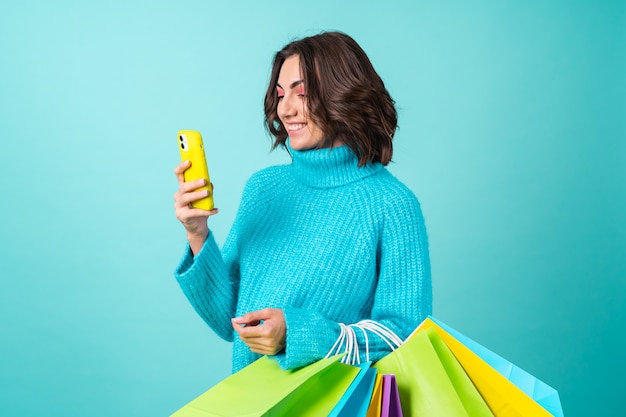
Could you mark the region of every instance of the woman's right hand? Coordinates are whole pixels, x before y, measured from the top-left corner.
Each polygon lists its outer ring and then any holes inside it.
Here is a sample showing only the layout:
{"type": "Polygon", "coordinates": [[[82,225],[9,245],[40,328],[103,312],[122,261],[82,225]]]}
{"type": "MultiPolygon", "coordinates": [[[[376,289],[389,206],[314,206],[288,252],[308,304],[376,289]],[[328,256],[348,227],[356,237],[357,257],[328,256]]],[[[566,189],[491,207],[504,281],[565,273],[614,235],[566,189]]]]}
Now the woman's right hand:
{"type": "Polygon", "coordinates": [[[191,203],[208,196],[213,190],[213,185],[210,183],[210,190],[197,190],[207,184],[204,179],[189,182],[185,182],[183,173],[190,167],[190,161],[185,161],[175,167],[174,171],[179,185],[178,191],[174,195],[174,205],[176,216],[186,229],[187,233],[187,237],[194,255],[200,251],[208,234],[207,218],[218,213],[217,207],[209,211],[192,207],[191,203]]]}

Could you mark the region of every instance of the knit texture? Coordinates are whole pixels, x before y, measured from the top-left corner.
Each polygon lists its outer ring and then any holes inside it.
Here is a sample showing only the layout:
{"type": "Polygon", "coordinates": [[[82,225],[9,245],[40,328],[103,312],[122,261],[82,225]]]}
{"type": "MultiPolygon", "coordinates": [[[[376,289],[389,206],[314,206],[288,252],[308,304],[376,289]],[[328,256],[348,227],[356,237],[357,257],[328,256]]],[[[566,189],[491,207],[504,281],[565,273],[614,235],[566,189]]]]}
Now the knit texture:
{"type": "MultiPolygon", "coordinates": [[[[427,237],[420,205],[412,192],[378,163],[359,168],[357,156],[346,146],[329,149],[296,151],[288,147],[293,159],[291,164],[270,167],[254,174],[245,186],[237,216],[221,252],[211,231],[200,252],[194,258],[188,246],[175,275],[184,293],[198,313],[218,335],[228,341],[233,341],[233,373],[259,358],[238,338],[231,325],[231,318],[268,307],[283,309],[287,327],[286,348],[274,357],[284,369],[297,368],[321,359],[328,353],[340,334],[339,323],[352,324],[368,318],[383,324],[404,340],[432,310],[432,292],[427,237]]],[[[370,359],[376,361],[391,350],[386,342],[368,331],[370,359]]],[[[361,358],[365,359],[365,336],[357,329],[361,358]]]]}

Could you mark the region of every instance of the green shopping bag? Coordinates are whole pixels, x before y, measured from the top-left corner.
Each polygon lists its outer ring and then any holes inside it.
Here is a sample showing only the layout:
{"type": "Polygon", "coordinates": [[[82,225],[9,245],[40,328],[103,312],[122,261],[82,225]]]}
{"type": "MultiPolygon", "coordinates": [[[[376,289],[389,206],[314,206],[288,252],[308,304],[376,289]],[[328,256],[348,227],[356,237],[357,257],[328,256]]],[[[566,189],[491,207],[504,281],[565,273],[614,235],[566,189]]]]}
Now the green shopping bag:
{"type": "Polygon", "coordinates": [[[330,358],[323,359],[308,366],[295,370],[284,370],[273,360],[267,357],[263,357],[222,381],[174,413],[171,417],[279,417],[283,416],[326,417],[341,398],[359,372],[359,368],[337,362],[342,355],[338,355],[330,358]]]}
{"type": "Polygon", "coordinates": [[[373,366],[382,374],[395,374],[402,406],[403,415],[407,417],[439,417],[443,416],[466,417],[493,417],[492,413],[461,366],[437,332],[433,329],[427,329],[416,333],[397,349],[382,359],[373,366]]]}

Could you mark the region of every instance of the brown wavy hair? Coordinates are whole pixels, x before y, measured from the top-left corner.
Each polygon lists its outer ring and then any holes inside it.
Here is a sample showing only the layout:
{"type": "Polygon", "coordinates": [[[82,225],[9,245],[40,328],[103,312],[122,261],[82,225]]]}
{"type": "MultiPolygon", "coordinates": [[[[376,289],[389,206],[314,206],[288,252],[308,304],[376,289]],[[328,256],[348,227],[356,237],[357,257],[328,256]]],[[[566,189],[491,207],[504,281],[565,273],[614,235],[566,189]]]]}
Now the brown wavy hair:
{"type": "Polygon", "coordinates": [[[305,88],[307,92],[306,100],[310,118],[324,132],[324,139],[318,147],[322,148],[331,147],[338,142],[349,146],[359,159],[359,167],[369,162],[379,162],[386,166],[391,160],[393,152],[392,140],[397,128],[397,113],[394,102],[363,49],[349,36],[340,32],[324,32],[317,35],[303,38],[289,43],[275,55],[270,78],[264,101],[265,121],[266,128],[274,138],[273,149],[279,146],[286,147],[287,132],[277,114],[278,99],[276,90],[279,73],[284,61],[291,56],[298,55],[305,88]]]}

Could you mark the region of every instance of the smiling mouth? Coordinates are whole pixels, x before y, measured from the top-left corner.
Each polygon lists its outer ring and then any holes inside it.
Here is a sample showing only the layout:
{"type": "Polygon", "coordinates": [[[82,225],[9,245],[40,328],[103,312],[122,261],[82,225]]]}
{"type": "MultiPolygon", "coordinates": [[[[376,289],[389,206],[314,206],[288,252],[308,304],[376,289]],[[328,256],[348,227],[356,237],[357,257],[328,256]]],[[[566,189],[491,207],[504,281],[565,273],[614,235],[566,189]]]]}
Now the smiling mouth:
{"type": "Polygon", "coordinates": [[[303,123],[298,123],[300,124],[287,124],[286,127],[287,131],[290,132],[295,132],[299,131],[305,127],[307,125],[303,123]]]}

